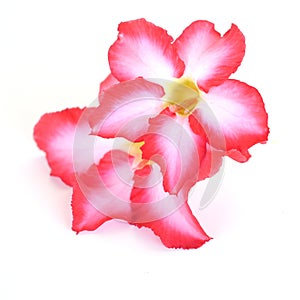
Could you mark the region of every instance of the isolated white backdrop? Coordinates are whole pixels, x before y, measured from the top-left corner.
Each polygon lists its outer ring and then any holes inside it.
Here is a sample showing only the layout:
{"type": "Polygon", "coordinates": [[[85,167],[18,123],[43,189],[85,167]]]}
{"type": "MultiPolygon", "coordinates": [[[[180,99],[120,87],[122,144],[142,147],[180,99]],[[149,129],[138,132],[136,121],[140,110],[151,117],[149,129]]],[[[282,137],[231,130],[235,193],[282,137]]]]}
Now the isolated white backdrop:
{"type": "Polygon", "coordinates": [[[136,0],[120,1],[11,1],[0,4],[0,91],[1,169],[0,236],[0,299],[248,299],[300,299],[298,284],[300,275],[299,216],[299,123],[299,28],[296,1],[220,1],[140,1],[136,0]],[[198,250],[167,250],[150,231],[129,226],[121,222],[109,222],[94,232],[76,235],[71,230],[70,190],[57,179],[48,177],[49,169],[43,156],[34,143],[32,137],[33,127],[42,114],[70,107],[88,105],[97,95],[99,82],[108,74],[107,50],[116,37],[118,22],[142,17],[165,28],[175,37],[194,20],[205,19],[214,22],[218,30],[223,33],[235,22],[246,36],[247,49],[244,61],[234,77],[258,88],[266,103],[271,131],[269,143],[251,148],[253,156],[247,164],[239,164],[228,160],[222,185],[214,201],[204,210],[199,211],[199,199],[203,188],[201,184],[193,193],[191,201],[194,212],[205,230],[214,239],[198,250]]]}

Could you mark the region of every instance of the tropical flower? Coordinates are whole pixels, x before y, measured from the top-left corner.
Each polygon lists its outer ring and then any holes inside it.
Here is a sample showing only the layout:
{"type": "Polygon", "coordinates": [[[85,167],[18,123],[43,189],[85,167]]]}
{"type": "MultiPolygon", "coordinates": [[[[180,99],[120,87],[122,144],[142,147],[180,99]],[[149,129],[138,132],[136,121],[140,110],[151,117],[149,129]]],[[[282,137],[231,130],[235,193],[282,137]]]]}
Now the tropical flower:
{"type": "MultiPolygon", "coordinates": [[[[137,117],[149,119],[167,108],[172,112],[181,124],[185,118],[186,127],[192,134],[193,138],[205,140],[202,146],[209,156],[217,151],[219,156],[220,152],[240,162],[246,162],[250,157],[248,149],[255,144],[266,142],[268,135],[267,116],[262,98],[255,88],[237,80],[227,78],[235,72],[241,63],[245,52],[245,38],[236,25],[232,25],[230,29],[222,36],[214,29],[214,25],[207,21],[196,21],[189,25],[175,41],[165,30],[143,19],[120,23],[118,38],[109,49],[108,56],[111,73],[100,85],[99,101],[102,102],[102,92],[117,83],[134,79],[140,77],[159,84],[164,88],[163,102],[157,101],[150,103],[146,101],[131,103],[130,109],[125,105],[121,105],[121,98],[115,97],[108,106],[113,110],[119,110],[112,116],[121,115],[123,119],[130,119],[133,113],[137,117]]],[[[98,131],[99,125],[104,126],[101,104],[91,121],[94,132],[101,136],[110,137],[116,136],[116,132],[111,132],[98,131]]],[[[148,94],[147,85],[135,89],[136,94],[148,94]]],[[[214,174],[211,172],[199,175],[199,180],[214,174]]],[[[220,164],[219,159],[212,168],[216,170],[220,164]]],[[[113,121],[106,118],[107,125],[113,121]]]]}
{"type": "MultiPolygon", "coordinates": [[[[189,208],[187,201],[189,189],[194,182],[192,179],[193,171],[185,175],[178,186],[176,195],[166,192],[163,186],[163,175],[159,166],[153,161],[143,159],[142,149],[145,145],[145,141],[133,143],[123,138],[111,139],[104,139],[89,135],[90,128],[87,121],[94,109],[90,108],[84,109],[75,108],[53,113],[45,114],[36,125],[34,131],[34,137],[39,147],[46,153],[46,157],[51,168],[51,175],[61,178],[64,183],[73,187],[72,203],[73,219],[72,229],[78,233],[84,230],[94,230],[105,222],[114,219],[120,219],[137,226],[150,228],[161,240],[165,246],[173,248],[197,248],[210,239],[203,230],[189,208]]],[[[177,125],[177,129],[184,145],[189,144],[189,137],[184,134],[184,129],[176,124],[172,118],[165,114],[158,117],[165,127],[177,125]]]]}
{"type": "Polygon", "coordinates": [[[249,149],[253,144],[266,142],[268,135],[267,116],[262,98],[256,89],[240,81],[228,78],[240,66],[245,50],[245,38],[235,25],[222,37],[214,28],[212,23],[205,21],[197,21],[188,26],[174,42],[165,30],[143,19],[120,23],[118,38],[110,48],[108,55],[111,73],[100,85],[99,103],[97,107],[67,109],[59,112],[44,114],[35,127],[33,136],[39,148],[44,151],[53,176],[57,176],[66,184],[73,188],[72,204],[73,218],[72,228],[76,233],[86,230],[94,230],[111,219],[120,219],[139,227],[148,227],[159,237],[165,246],[176,248],[197,248],[210,239],[194,217],[188,204],[188,194],[197,181],[213,176],[219,169],[225,155],[243,163],[250,158],[249,149]]]}

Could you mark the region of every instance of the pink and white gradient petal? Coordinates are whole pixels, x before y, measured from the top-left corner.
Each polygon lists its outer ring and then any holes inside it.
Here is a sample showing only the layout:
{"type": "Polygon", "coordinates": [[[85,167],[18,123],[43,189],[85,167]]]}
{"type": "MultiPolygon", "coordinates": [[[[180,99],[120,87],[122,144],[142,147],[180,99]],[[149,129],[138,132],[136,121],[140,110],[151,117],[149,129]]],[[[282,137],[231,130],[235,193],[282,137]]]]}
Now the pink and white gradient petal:
{"type": "Polygon", "coordinates": [[[101,157],[112,147],[113,141],[90,135],[90,127],[88,121],[89,117],[93,112],[95,108],[72,108],[57,112],[44,114],[34,128],[34,138],[39,148],[46,153],[46,158],[51,169],[51,175],[59,177],[66,185],[72,186],[74,178],[74,173],[78,173],[86,171],[93,163],[98,162],[101,157]]]}
{"type": "Polygon", "coordinates": [[[162,219],[151,222],[145,223],[137,224],[138,227],[146,227],[151,229],[161,240],[164,245],[169,248],[180,248],[187,249],[198,248],[211,239],[204,231],[195,217],[192,213],[190,208],[186,202],[174,212],[166,217],[162,219]]]}
{"type": "Polygon", "coordinates": [[[73,150],[74,138],[77,124],[84,110],[79,108],[73,108],[69,109],[66,109],[60,112],[48,113],[42,116],[34,128],[34,138],[39,148],[45,152],[48,163],[51,169],[51,175],[59,177],[64,183],[71,186],[74,175],[73,158],[73,150]]]}
{"type": "Polygon", "coordinates": [[[81,189],[76,181],[73,184],[72,207],[73,218],[72,225],[72,230],[78,233],[85,230],[91,231],[96,230],[100,226],[107,221],[112,219],[103,214],[92,205],[86,198],[81,189]]]}
{"type": "Polygon", "coordinates": [[[255,144],[259,143],[263,143],[267,141],[269,130],[267,124],[268,118],[261,95],[255,88],[236,80],[227,80],[220,86],[211,88],[208,94],[203,95],[204,101],[200,102],[199,106],[193,113],[203,128],[208,138],[209,143],[216,149],[225,151],[227,155],[240,162],[244,162],[248,160],[250,156],[248,149],[255,144]]]}
{"type": "MultiPolygon", "coordinates": [[[[163,177],[159,165],[153,162],[149,165],[145,165],[142,169],[135,170],[134,182],[134,186],[131,193],[131,198],[132,218],[130,222],[131,223],[138,226],[141,223],[145,223],[155,221],[163,218],[169,215],[180,207],[186,199],[182,197],[181,198],[174,195],[171,195],[164,190],[163,185],[163,177]]],[[[185,188],[181,190],[181,194],[189,192],[185,188]]]]}
{"type": "Polygon", "coordinates": [[[76,178],[79,186],[86,199],[101,213],[111,218],[127,220],[131,218],[130,197],[133,184],[133,178],[134,174],[131,168],[134,158],[123,151],[117,150],[111,150],[105,154],[98,164],[92,165],[85,173],[77,174],[76,178]]]}
{"type": "Polygon", "coordinates": [[[131,80],[141,76],[145,78],[163,78],[180,77],[183,73],[184,65],[178,56],[176,51],[172,44],[173,38],[168,35],[167,31],[143,19],[136,20],[120,23],[118,28],[119,32],[118,38],[112,46],[110,47],[108,55],[111,71],[114,77],[120,81],[131,80]]]}
{"type": "Polygon", "coordinates": [[[136,218],[139,222],[132,223],[134,226],[150,228],[161,240],[166,247],[171,248],[181,248],[185,249],[194,248],[198,248],[210,239],[201,227],[199,223],[192,213],[187,203],[188,192],[189,190],[188,184],[182,187],[177,195],[171,195],[165,191],[159,176],[159,169],[155,163],[150,166],[147,166],[135,173],[135,186],[132,191],[131,196],[131,200],[134,205],[142,204],[139,211],[137,211],[136,218]],[[142,220],[151,219],[147,222],[142,220]],[[141,214],[142,210],[145,214],[141,214]]]}
{"type": "Polygon", "coordinates": [[[133,141],[146,132],[148,127],[148,119],[160,113],[163,108],[163,103],[161,99],[164,94],[164,90],[160,85],[147,81],[142,78],[137,78],[137,79],[120,83],[105,91],[100,97],[100,105],[90,117],[90,124],[92,129],[92,133],[105,138],[112,138],[118,136],[126,138],[133,141]]]}
{"type": "Polygon", "coordinates": [[[148,132],[142,139],[146,142],[141,148],[143,152],[143,158],[154,161],[159,164],[162,170],[164,187],[166,191],[172,194],[177,194],[182,187],[189,182],[190,187],[196,183],[199,170],[199,155],[198,151],[203,151],[203,148],[198,149],[193,138],[189,133],[190,129],[185,126],[183,122],[187,122],[187,119],[178,117],[174,114],[172,115],[160,114],[160,115],[150,120],[150,124],[148,132]]]}
{"type": "Polygon", "coordinates": [[[183,31],[183,33],[178,37],[174,43],[180,57],[186,65],[184,74],[193,78],[198,84],[199,88],[206,92],[212,87],[222,84],[231,74],[235,72],[241,63],[245,53],[245,39],[243,35],[236,25],[233,24],[229,30],[222,36],[214,29],[214,24],[207,21],[195,21],[183,31]]]}

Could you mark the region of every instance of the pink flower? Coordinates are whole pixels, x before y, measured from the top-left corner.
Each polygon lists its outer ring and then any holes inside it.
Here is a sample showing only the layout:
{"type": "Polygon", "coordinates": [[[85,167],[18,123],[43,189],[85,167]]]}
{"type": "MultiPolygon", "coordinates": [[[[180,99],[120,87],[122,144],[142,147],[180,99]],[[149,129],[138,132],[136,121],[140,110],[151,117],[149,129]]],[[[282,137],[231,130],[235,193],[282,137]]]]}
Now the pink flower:
{"type": "MultiPolygon", "coordinates": [[[[245,51],[245,39],[238,27],[234,25],[222,36],[214,29],[214,25],[207,21],[196,21],[186,28],[180,36],[173,42],[173,38],[163,29],[143,19],[120,23],[118,38],[109,49],[108,55],[111,74],[101,83],[99,98],[101,105],[92,118],[91,124],[93,131],[101,136],[110,137],[123,134],[114,130],[105,130],[117,119],[130,120],[134,111],[134,116],[143,119],[143,124],[167,108],[172,113],[179,123],[185,122],[185,127],[195,139],[195,145],[199,139],[206,141],[201,143],[203,149],[198,152],[206,151],[209,156],[217,151],[219,157],[212,169],[217,170],[221,159],[220,152],[240,162],[246,162],[250,157],[248,149],[257,143],[263,143],[267,141],[269,130],[267,124],[267,116],[261,96],[255,88],[237,80],[227,78],[235,72],[242,61],[245,51]],[[138,77],[143,77],[148,80],[159,84],[165,89],[160,101],[138,101],[122,105],[124,91],[119,91],[118,97],[114,96],[109,104],[104,103],[102,92],[117,83],[132,80],[138,77]],[[105,125],[103,116],[114,112],[111,120],[106,116],[105,125]],[[96,131],[103,126],[101,131],[96,131]]],[[[149,93],[147,85],[141,85],[133,90],[137,96],[149,93]]],[[[199,180],[213,175],[213,171],[199,173],[199,180]]],[[[160,127],[152,120],[152,127],[160,127]]]]}
{"type": "MultiPolygon", "coordinates": [[[[73,217],[72,229],[78,233],[84,230],[94,230],[107,221],[114,219],[121,219],[139,227],[148,227],[159,237],[165,246],[173,248],[197,248],[210,239],[203,230],[189,208],[187,201],[189,189],[194,183],[192,170],[189,177],[184,173],[185,178],[178,178],[176,195],[166,192],[163,186],[163,176],[160,166],[153,161],[144,159],[142,151],[147,142],[131,142],[123,138],[115,139],[113,144],[111,139],[105,139],[89,135],[90,128],[87,121],[93,113],[94,108],[82,109],[75,108],[44,115],[36,125],[34,131],[34,137],[38,145],[45,153],[51,169],[51,174],[59,177],[68,185],[73,187],[72,205],[73,217]]],[[[183,143],[188,145],[191,141],[184,131],[170,116],[163,114],[158,117],[164,128],[176,126],[183,143]]],[[[176,153],[176,145],[170,145],[170,151],[176,153]]],[[[190,154],[196,157],[196,152],[190,154]]]]}
{"type": "Polygon", "coordinates": [[[34,137],[39,148],[45,152],[53,176],[58,176],[65,183],[73,188],[72,205],[74,231],[94,230],[110,219],[120,219],[139,227],[148,227],[159,237],[165,246],[176,248],[197,248],[210,239],[203,230],[192,213],[187,202],[189,192],[196,182],[212,176],[219,170],[224,154],[242,163],[250,158],[249,149],[253,144],[266,142],[268,135],[267,116],[262,98],[256,89],[242,82],[228,78],[240,66],[245,50],[244,36],[235,25],[223,36],[214,30],[213,24],[206,21],[195,21],[174,42],[165,30],[142,19],[120,24],[118,40],[111,47],[108,54],[111,73],[100,85],[99,106],[84,109],[74,108],[54,113],[45,114],[35,126],[34,137]]]}

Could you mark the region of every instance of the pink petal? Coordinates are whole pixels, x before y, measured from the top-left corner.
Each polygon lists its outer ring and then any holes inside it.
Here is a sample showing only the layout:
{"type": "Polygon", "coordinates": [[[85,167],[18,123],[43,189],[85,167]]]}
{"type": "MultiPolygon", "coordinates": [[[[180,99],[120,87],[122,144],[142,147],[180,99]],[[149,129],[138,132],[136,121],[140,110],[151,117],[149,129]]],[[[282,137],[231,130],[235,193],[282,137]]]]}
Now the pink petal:
{"type": "Polygon", "coordinates": [[[171,195],[163,190],[162,179],[160,169],[154,162],[151,166],[147,166],[140,170],[137,170],[134,177],[135,183],[131,193],[132,209],[132,218],[131,223],[139,227],[149,227],[155,234],[159,236],[164,245],[170,248],[197,248],[210,239],[203,230],[196,219],[193,215],[186,201],[188,196],[189,189],[188,185],[184,185],[177,195],[171,195]]]}
{"type": "Polygon", "coordinates": [[[60,177],[63,182],[71,186],[75,172],[85,172],[93,163],[98,162],[101,157],[112,147],[113,141],[90,135],[90,127],[88,123],[88,118],[95,108],[87,108],[83,109],[77,108],[73,108],[57,112],[44,114],[34,128],[34,138],[39,148],[45,152],[48,163],[51,169],[51,175],[60,177]]]}
{"type": "Polygon", "coordinates": [[[180,77],[182,74],[185,66],[178,56],[172,44],[173,38],[167,34],[167,31],[143,19],[139,19],[132,21],[121,23],[118,28],[119,32],[118,38],[109,50],[108,56],[111,70],[113,75],[120,81],[130,80],[140,76],[147,78],[161,78],[180,77]]]}
{"type": "Polygon", "coordinates": [[[101,93],[108,89],[109,88],[118,83],[120,82],[111,74],[110,74],[100,83],[99,98],[101,94],[101,93]]]}
{"type": "Polygon", "coordinates": [[[164,191],[162,174],[159,167],[155,162],[150,165],[146,165],[143,169],[135,170],[134,181],[134,186],[131,193],[131,202],[132,216],[130,222],[136,225],[139,223],[145,223],[155,221],[163,218],[169,215],[180,207],[186,200],[187,196],[188,191],[185,186],[180,193],[181,195],[185,195],[186,197],[178,197],[170,194],[164,191]]]}
{"type": "Polygon", "coordinates": [[[123,219],[126,220],[131,218],[130,196],[133,184],[133,177],[134,175],[131,167],[133,161],[133,157],[129,157],[127,153],[119,150],[112,150],[104,155],[97,166],[93,164],[86,173],[77,174],[77,181],[82,193],[91,205],[102,214],[111,218],[123,219]]]}
{"type": "Polygon", "coordinates": [[[148,119],[159,113],[163,108],[161,97],[164,95],[164,91],[162,87],[154,83],[145,80],[141,78],[138,78],[134,80],[120,83],[105,91],[100,98],[100,105],[90,117],[90,126],[91,124],[93,134],[96,134],[106,138],[110,138],[118,136],[124,137],[130,140],[134,140],[144,133],[148,127],[148,119]]]}
{"type": "Polygon", "coordinates": [[[146,203],[144,204],[155,202],[168,196],[169,194],[164,191],[162,183],[163,178],[161,173],[160,168],[156,163],[152,163],[151,165],[147,165],[141,169],[137,169],[134,174],[134,186],[132,190],[131,197],[131,202],[134,203],[146,203]]]}
{"type": "Polygon", "coordinates": [[[142,226],[150,228],[161,240],[164,245],[169,248],[181,248],[185,249],[198,248],[206,242],[210,240],[210,238],[204,231],[201,227],[197,220],[192,213],[187,203],[184,203],[181,207],[171,214],[163,219],[147,223],[137,224],[138,227],[142,227],[142,226]]]}
{"type": "Polygon", "coordinates": [[[218,150],[214,148],[207,142],[207,138],[205,132],[199,123],[195,116],[191,115],[189,117],[190,130],[191,130],[190,134],[193,138],[198,149],[199,159],[200,165],[199,169],[198,180],[203,180],[211,177],[217,173],[222,166],[223,162],[224,151],[218,150]]]}
{"type": "Polygon", "coordinates": [[[154,161],[160,165],[164,179],[164,186],[166,191],[173,194],[177,194],[184,184],[189,183],[191,188],[197,180],[199,169],[199,155],[198,151],[202,151],[203,149],[198,149],[192,136],[189,134],[190,130],[186,119],[175,118],[164,114],[162,114],[150,120],[150,124],[147,135],[142,138],[146,143],[142,146],[143,158],[154,161]]]}
{"type": "Polygon", "coordinates": [[[90,107],[85,109],[80,118],[77,124],[73,144],[73,160],[74,172],[78,173],[82,173],[86,171],[90,166],[94,164],[98,164],[99,160],[109,151],[116,145],[116,141],[113,139],[107,139],[97,136],[91,135],[90,133],[91,129],[88,122],[90,117],[94,112],[96,108],[94,107],[90,107]]]}
{"type": "Polygon", "coordinates": [[[79,186],[75,181],[73,188],[72,203],[73,220],[72,227],[74,231],[78,233],[84,230],[88,230],[91,231],[96,229],[100,226],[105,222],[111,219],[103,214],[99,211],[86,199],[79,186]]]}
{"type": "Polygon", "coordinates": [[[227,80],[220,86],[211,88],[208,94],[203,95],[204,101],[200,102],[199,108],[194,111],[193,114],[202,126],[207,135],[209,143],[218,150],[222,150],[226,151],[228,155],[240,162],[246,161],[250,156],[248,149],[256,143],[262,143],[267,141],[269,130],[267,124],[268,118],[261,95],[255,88],[236,80],[227,80]]]}
{"type": "Polygon", "coordinates": [[[213,86],[219,85],[229,78],[230,74],[234,73],[242,61],[245,51],[245,39],[243,35],[236,25],[232,25],[231,29],[226,32],[224,36],[221,36],[214,28],[214,24],[207,21],[196,21],[186,28],[174,43],[180,57],[185,62],[185,75],[190,76],[196,80],[200,88],[206,92],[213,86]]]}
{"type": "Polygon", "coordinates": [[[209,178],[215,175],[220,169],[223,163],[223,158],[224,154],[223,151],[217,150],[212,147],[207,143],[206,144],[206,150],[205,154],[202,158],[200,165],[199,171],[199,175],[198,180],[203,180],[207,178],[209,178]]]}
{"type": "Polygon", "coordinates": [[[39,148],[45,152],[48,163],[51,169],[51,175],[60,177],[62,181],[68,185],[72,185],[73,174],[74,172],[72,156],[73,152],[73,146],[76,126],[80,117],[85,109],[73,108],[71,109],[66,109],[60,112],[48,113],[42,116],[41,118],[34,128],[34,138],[39,148]]]}

